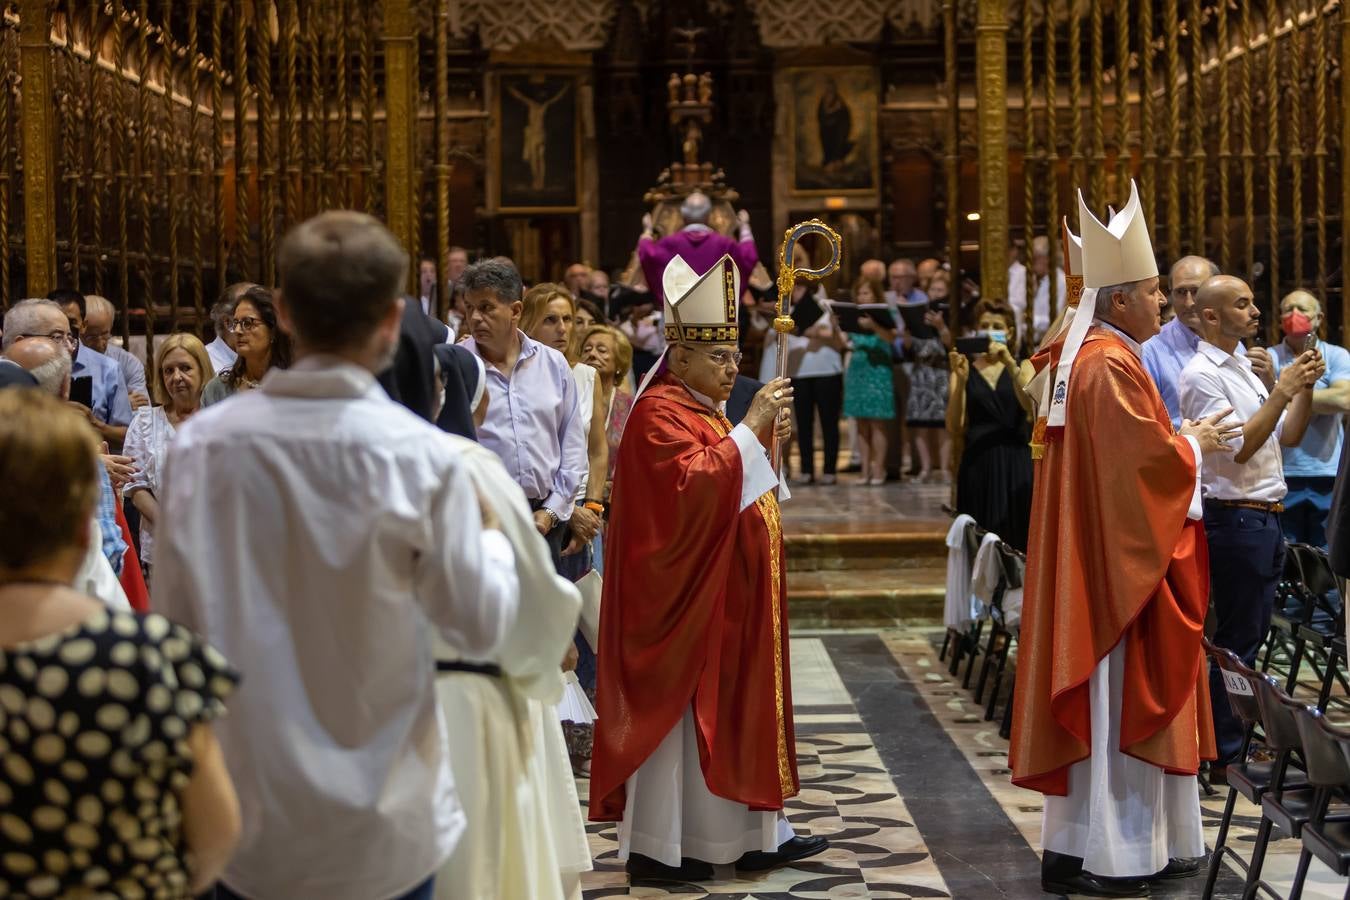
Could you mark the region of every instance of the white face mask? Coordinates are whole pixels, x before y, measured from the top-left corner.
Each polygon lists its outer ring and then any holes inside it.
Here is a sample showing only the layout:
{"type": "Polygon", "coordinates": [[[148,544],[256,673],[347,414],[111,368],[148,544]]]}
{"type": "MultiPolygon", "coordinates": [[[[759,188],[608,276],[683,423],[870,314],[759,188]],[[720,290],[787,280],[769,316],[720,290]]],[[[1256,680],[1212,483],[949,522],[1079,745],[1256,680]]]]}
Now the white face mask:
{"type": "Polygon", "coordinates": [[[991,342],[1003,343],[1007,344],[1007,335],[1006,331],[1000,330],[987,330],[979,332],[980,336],[985,336],[989,338],[991,342]]]}

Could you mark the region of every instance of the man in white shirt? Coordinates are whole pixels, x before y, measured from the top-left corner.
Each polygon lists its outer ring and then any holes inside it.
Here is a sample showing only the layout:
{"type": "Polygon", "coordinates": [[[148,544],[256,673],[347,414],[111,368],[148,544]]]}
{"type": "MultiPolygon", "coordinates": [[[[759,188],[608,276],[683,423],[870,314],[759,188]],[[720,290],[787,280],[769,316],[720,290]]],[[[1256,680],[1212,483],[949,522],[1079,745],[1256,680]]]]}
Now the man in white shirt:
{"type": "Polygon", "coordinates": [[[287,234],[278,253],[280,321],[296,341],[295,365],[270,371],[258,390],[195,415],[177,434],[166,465],[153,593],[166,614],[204,635],[249,674],[218,734],[241,800],[244,828],[238,851],[222,880],[217,896],[341,900],[431,896],[433,874],[453,850],[465,824],[451,772],[445,723],[434,691],[433,633],[464,660],[490,659],[513,629],[519,604],[515,562],[509,543],[484,512],[462,443],[389,400],[372,375],[387,367],[397,344],[408,258],[391,233],[373,218],[354,212],[325,212],[287,234]]]}
{"type": "MultiPolygon", "coordinates": [[[[1036,236],[1032,242],[1032,260],[1030,276],[1033,280],[1033,294],[1032,315],[1029,323],[1026,316],[1027,298],[1027,270],[1022,266],[1020,281],[1014,286],[1011,267],[1008,302],[1015,312],[1018,325],[1027,334],[1029,346],[1038,346],[1050,325],[1052,304],[1050,288],[1049,267],[1050,248],[1048,237],[1036,236]]],[[[1061,305],[1067,295],[1065,274],[1062,268],[1055,267],[1055,305],[1061,305]]]]}
{"type": "Polygon", "coordinates": [[[110,301],[100,295],[86,295],[87,311],[84,330],[81,339],[87,347],[105,355],[117,363],[127,388],[129,400],[133,411],[149,404],[150,400],[144,363],[133,354],[111,341],[112,328],[115,320],[115,309],[110,301]]]}
{"type": "MultiPolygon", "coordinates": [[[[1194,421],[1230,410],[1243,424],[1240,435],[1231,441],[1232,455],[1222,451],[1206,454],[1203,469],[1204,522],[1209,549],[1213,602],[1217,621],[1213,642],[1236,653],[1250,666],[1269,628],[1275,589],[1283,569],[1285,551],[1280,516],[1287,489],[1283,475],[1281,447],[1295,447],[1301,441],[1311,416],[1313,386],[1326,368],[1316,351],[1307,351],[1283,369],[1269,392],[1253,372],[1250,360],[1235,353],[1240,342],[1258,332],[1260,316],[1250,287],[1237,277],[1220,275],[1205,280],[1196,297],[1202,339],[1180,379],[1181,416],[1194,421]]],[[[1217,780],[1224,780],[1227,765],[1239,761],[1244,727],[1230,709],[1219,669],[1211,666],[1210,687],[1218,757],[1211,771],[1217,780]]]]}
{"type": "Polygon", "coordinates": [[[234,333],[232,327],[232,315],[234,307],[238,300],[253,284],[242,282],[227,286],[218,300],[213,306],[210,313],[215,334],[215,338],[205,347],[214,370],[213,374],[217,374],[233,365],[238,357],[234,349],[234,333]]]}

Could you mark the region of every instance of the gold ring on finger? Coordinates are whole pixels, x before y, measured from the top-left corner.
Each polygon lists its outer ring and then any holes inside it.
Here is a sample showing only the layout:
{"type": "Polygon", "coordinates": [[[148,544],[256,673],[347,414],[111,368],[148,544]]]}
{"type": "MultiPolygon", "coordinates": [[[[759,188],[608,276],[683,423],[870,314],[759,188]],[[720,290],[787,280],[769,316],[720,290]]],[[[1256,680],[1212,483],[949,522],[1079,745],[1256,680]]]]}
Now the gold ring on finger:
{"type": "Polygon", "coordinates": [[[773,394],[773,399],[777,401],[777,400],[781,400],[783,396],[783,392],[780,390],[776,390],[773,394]]]}

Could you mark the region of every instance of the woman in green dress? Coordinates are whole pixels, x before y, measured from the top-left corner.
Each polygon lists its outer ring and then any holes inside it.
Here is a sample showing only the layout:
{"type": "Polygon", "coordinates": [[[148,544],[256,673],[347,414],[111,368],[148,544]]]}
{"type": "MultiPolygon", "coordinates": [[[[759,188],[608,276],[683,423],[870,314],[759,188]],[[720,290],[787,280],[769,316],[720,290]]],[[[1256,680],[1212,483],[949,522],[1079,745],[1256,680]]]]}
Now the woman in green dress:
{"type": "MultiPolygon", "coordinates": [[[[861,460],[861,476],[858,484],[883,485],[886,479],[887,437],[888,422],[896,417],[896,401],[892,378],[892,345],[896,332],[864,314],[857,319],[860,332],[849,334],[852,352],[845,376],[844,416],[856,419],[861,460]]],[[[854,285],[853,301],[859,304],[886,302],[879,281],[863,278],[854,285]]]]}

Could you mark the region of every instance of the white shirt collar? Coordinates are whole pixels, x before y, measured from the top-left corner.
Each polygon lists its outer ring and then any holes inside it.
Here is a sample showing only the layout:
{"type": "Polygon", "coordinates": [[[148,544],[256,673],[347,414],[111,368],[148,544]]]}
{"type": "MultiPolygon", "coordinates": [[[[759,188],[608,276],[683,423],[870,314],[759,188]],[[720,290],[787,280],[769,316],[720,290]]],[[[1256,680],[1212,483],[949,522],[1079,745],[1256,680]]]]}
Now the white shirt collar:
{"type": "Polygon", "coordinates": [[[274,396],[310,398],[359,398],[379,389],[374,377],[367,369],[335,356],[316,354],[301,359],[288,369],[271,368],[259,386],[264,393],[274,396]]]}
{"type": "Polygon", "coordinates": [[[1197,343],[1197,352],[1203,355],[1217,366],[1221,366],[1231,363],[1236,365],[1240,368],[1250,369],[1251,365],[1248,359],[1235,353],[1230,353],[1202,339],[1197,343]]]}

